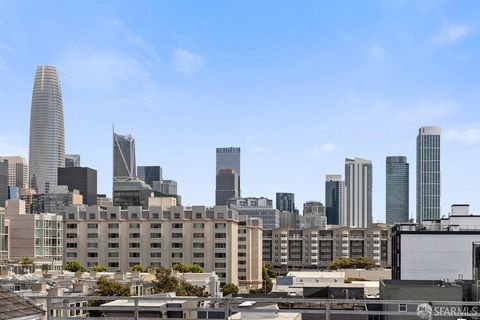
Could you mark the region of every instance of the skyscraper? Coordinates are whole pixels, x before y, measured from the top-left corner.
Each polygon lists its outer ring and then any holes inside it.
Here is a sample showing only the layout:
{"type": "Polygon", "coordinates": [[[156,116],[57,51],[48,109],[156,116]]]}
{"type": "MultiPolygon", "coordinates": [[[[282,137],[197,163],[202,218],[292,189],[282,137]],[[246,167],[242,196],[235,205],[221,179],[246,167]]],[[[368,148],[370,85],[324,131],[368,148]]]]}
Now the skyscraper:
{"type": "Polygon", "coordinates": [[[138,179],[142,180],[153,188],[154,187],[153,182],[156,181],[162,181],[162,168],[159,166],[138,166],[137,169],[138,179]]]}
{"type": "Polygon", "coordinates": [[[0,161],[4,160],[8,160],[8,186],[18,187],[20,189],[28,189],[29,185],[29,176],[28,163],[26,159],[20,156],[7,156],[5,157],[0,157],[0,161]]]}
{"type": "Polygon", "coordinates": [[[5,207],[5,202],[8,198],[9,194],[8,189],[8,160],[0,160],[0,207],[5,207]]]}
{"type": "Polygon", "coordinates": [[[390,156],[386,158],[386,223],[390,225],[398,223],[407,222],[409,218],[409,164],[407,161],[407,157],[401,156],[390,156]]]}
{"type": "Polygon", "coordinates": [[[441,174],[440,161],[440,139],[441,129],[438,127],[428,126],[426,127],[421,127],[417,136],[416,174],[416,213],[417,223],[421,223],[425,219],[440,219],[441,174]]]}
{"type": "Polygon", "coordinates": [[[280,212],[287,211],[293,213],[295,213],[295,197],[294,193],[288,193],[283,192],[279,193],[276,193],[276,207],[280,212]]]}
{"type": "Polygon", "coordinates": [[[80,159],[80,155],[76,154],[66,154],[65,157],[65,166],[66,168],[75,167],[79,167],[81,166],[80,159]]]}
{"type": "Polygon", "coordinates": [[[134,138],[130,135],[120,135],[113,132],[113,181],[127,181],[132,179],[136,177],[135,142],[134,138]]]}
{"type": "Polygon", "coordinates": [[[325,205],[327,220],[327,224],[332,225],[344,225],[345,215],[345,183],[342,179],[342,175],[326,175],[325,188],[325,205]]]}
{"type": "Polygon", "coordinates": [[[30,185],[40,193],[48,192],[50,186],[55,186],[57,183],[57,171],[58,167],[64,167],[65,163],[64,119],[62,98],[60,82],[56,67],[52,66],[42,65],[37,68],[34,84],[31,107],[29,153],[30,185]]]}
{"type": "Polygon", "coordinates": [[[216,179],[216,185],[215,204],[219,206],[223,206],[228,205],[228,200],[231,198],[237,198],[240,196],[238,192],[239,178],[237,173],[232,169],[222,169],[217,172],[216,179]]]}
{"type": "Polygon", "coordinates": [[[96,205],[97,201],[97,170],[86,167],[71,167],[67,168],[58,168],[58,184],[61,185],[68,186],[68,189],[71,193],[74,190],[78,190],[83,197],[83,204],[92,205],[96,205]]]}
{"type": "MultiPolygon", "coordinates": [[[[236,197],[240,197],[241,195],[240,180],[241,182],[240,161],[240,148],[236,147],[229,147],[225,148],[216,148],[216,175],[218,175],[221,170],[232,170],[236,173],[238,182],[236,191],[237,195],[236,197]]],[[[227,203],[217,204],[218,205],[224,205],[227,203]]],[[[218,184],[216,189],[218,191],[218,184]]]]}
{"type": "Polygon", "coordinates": [[[359,158],[353,159],[345,159],[345,175],[346,197],[346,212],[344,225],[352,227],[366,228],[372,224],[373,217],[372,212],[372,161],[359,158]]]}

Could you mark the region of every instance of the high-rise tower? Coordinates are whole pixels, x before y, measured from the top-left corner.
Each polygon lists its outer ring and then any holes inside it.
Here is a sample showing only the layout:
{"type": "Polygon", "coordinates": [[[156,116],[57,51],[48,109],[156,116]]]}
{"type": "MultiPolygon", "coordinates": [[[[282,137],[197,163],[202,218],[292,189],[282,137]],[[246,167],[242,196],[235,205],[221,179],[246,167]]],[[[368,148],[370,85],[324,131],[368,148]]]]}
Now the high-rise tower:
{"type": "Polygon", "coordinates": [[[224,191],[228,189],[232,197],[241,197],[241,192],[240,183],[241,179],[240,174],[240,148],[236,147],[230,147],[226,148],[216,148],[216,205],[227,205],[226,200],[229,200],[223,195],[224,191]],[[230,186],[226,189],[226,183],[230,186]],[[226,182],[232,180],[236,180],[234,181],[226,182]]]}
{"type": "Polygon", "coordinates": [[[343,225],[345,218],[345,183],[342,179],[342,175],[326,175],[325,188],[325,206],[327,219],[327,223],[331,225],[343,225]]]}
{"type": "Polygon", "coordinates": [[[407,161],[407,157],[403,156],[390,156],[386,158],[386,223],[390,225],[409,221],[409,164],[407,161]]]}
{"type": "Polygon", "coordinates": [[[34,83],[31,107],[30,127],[29,158],[30,179],[31,187],[36,189],[40,193],[48,192],[50,186],[57,186],[57,171],[58,167],[64,167],[65,159],[64,122],[63,106],[60,82],[56,66],[41,65],[37,69],[34,83]]]}
{"type": "Polygon", "coordinates": [[[373,217],[372,212],[372,161],[359,158],[353,159],[345,159],[345,176],[346,196],[346,212],[344,224],[353,227],[365,228],[372,224],[373,217]]]}
{"type": "Polygon", "coordinates": [[[136,169],[135,144],[135,139],[130,135],[120,135],[113,132],[113,181],[127,181],[132,179],[136,177],[136,169]]]}
{"type": "Polygon", "coordinates": [[[416,213],[417,223],[421,223],[424,219],[440,219],[440,213],[441,176],[440,163],[440,139],[441,129],[438,127],[428,126],[426,127],[421,127],[417,136],[416,176],[416,213]]]}

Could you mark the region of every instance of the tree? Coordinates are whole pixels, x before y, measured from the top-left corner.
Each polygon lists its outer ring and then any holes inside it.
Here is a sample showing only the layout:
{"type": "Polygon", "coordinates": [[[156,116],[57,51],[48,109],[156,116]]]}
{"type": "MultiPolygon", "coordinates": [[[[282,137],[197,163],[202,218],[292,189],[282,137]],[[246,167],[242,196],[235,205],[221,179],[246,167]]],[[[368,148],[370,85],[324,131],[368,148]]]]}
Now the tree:
{"type": "Polygon", "coordinates": [[[147,271],[145,267],[144,267],[140,264],[136,264],[138,265],[135,265],[129,269],[130,272],[134,271],[145,272],[147,271]]]}
{"type": "Polygon", "coordinates": [[[20,259],[19,262],[22,266],[25,266],[34,264],[34,259],[30,257],[24,257],[20,259]]]}
{"type": "Polygon", "coordinates": [[[271,292],[271,291],[273,287],[273,283],[269,275],[266,267],[262,267],[262,277],[263,283],[262,288],[254,290],[250,290],[250,293],[255,294],[265,294],[271,292]]]}
{"type": "Polygon", "coordinates": [[[205,291],[205,287],[196,286],[189,283],[184,280],[179,280],[174,276],[172,274],[172,268],[156,268],[156,279],[153,283],[154,294],[160,293],[173,292],[178,296],[191,296],[204,297],[208,296],[207,292],[205,291]]]}
{"type": "Polygon", "coordinates": [[[65,270],[73,272],[77,272],[79,271],[84,272],[88,270],[82,265],[81,265],[79,261],[76,260],[68,262],[64,267],[64,271],[65,270]]]}
{"type": "Polygon", "coordinates": [[[331,262],[327,268],[328,270],[349,269],[355,268],[370,269],[375,268],[377,267],[376,262],[371,259],[365,257],[357,258],[357,259],[345,257],[341,257],[331,262]]]}
{"type": "Polygon", "coordinates": [[[92,270],[96,272],[106,272],[107,270],[108,269],[104,266],[98,265],[94,265],[96,266],[93,266],[92,270]]]}
{"type": "Polygon", "coordinates": [[[264,267],[267,272],[269,277],[271,278],[275,278],[277,277],[277,273],[274,268],[273,265],[269,264],[265,264],[264,267]]]}
{"type": "MultiPolygon", "coordinates": [[[[104,277],[100,277],[97,281],[97,287],[93,295],[103,297],[109,297],[113,296],[126,297],[131,295],[130,288],[126,285],[113,280],[110,280],[104,277]]],[[[108,301],[102,300],[89,300],[88,305],[93,307],[97,307],[107,302],[108,301]]],[[[94,317],[99,317],[104,316],[103,312],[96,310],[89,310],[89,316],[94,317]]]]}
{"type": "Polygon", "coordinates": [[[196,264],[188,265],[182,263],[178,263],[174,265],[173,265],[172,269],[175,271],[182,273],[204,273],[204,269],[200,266],[196,264]]]}
{"type": "Polygon", "coordinates": [[[224,296],[231,295],[233,295],[234,296],[238,294],[238,286],[232,283],[228,283],[223,286],[222,291],[224,296]]]}

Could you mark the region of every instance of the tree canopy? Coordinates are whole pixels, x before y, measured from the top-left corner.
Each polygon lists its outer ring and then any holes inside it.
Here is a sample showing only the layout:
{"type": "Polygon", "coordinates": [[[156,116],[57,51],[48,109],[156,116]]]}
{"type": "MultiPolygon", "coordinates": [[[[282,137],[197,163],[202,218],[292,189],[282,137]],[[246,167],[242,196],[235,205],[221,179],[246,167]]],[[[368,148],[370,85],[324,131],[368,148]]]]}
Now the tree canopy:
{"type": "Polygon", "coordinates": [[[73,272],[77,272],[79,271],[84,272],[88,270],[84,267],[86,266],[81,265],[79,261],[75,260],[73,261],[71,261],[66,264],[65,263],[64,270],[65,270],[73,272]]]}
{"type": "Polygon", "coordinates": [[[196,264],[188,265],[182,263],[178,263],[174,265],[173,265],[172,269],[175,271],[183,273],[204,273],[204,269],[200,266],[196,264]]]}
{"type": "Polygon", "coordinates": [[[148,270],[143,266],[140,264],[136,264],[138,265],[135,265],[129,269],[130,272],[134,271],[145,272],[148,270]]]}
{"type": "Polygon", "coordinates": [[[328,270],[349,269],[357,268],[364,269],[372,269],[377,267],[376,262],[371,259],[365,257],[357,258],[341,257],[331,262],[327,268],[328,270]]]}
{"type": "Polygon", "coordinates": [[[104,266],[98,265],[94,265],[96,266],[93,266],[92,270],[98,272],[106,272],[107,270],[108,269],[104,266]]]}
{"type": "Polygon", "coordinates": [[[196,286],[189,283],[184,280],[180,280],[173,276],[171,268],[156,268],[156,280],[153,281],[153,288],[155,294],[161,293],[174,292],[178,296],[191,296],[204,297],[208,296],[207,292],[205,291],[205,287],[196,286]]]}
{"type": "Polygon", "coordinates": [[[232,295],[237,295],[239,290],[238,286],[232,283],[228,283],[224,285],[222,289],[223,296],[232,295]]]}
{"type": "MultiPolygon", "coordinates": [[[[93,295],[102,297],[107,296],[114,296],[125,297],[131,295],[129,287],[114,280],[110,280],[104,277],[100,277],[97,281],[97,287],[93,295]]],[[[107,302],[103,300],[89,300],[88,305],[93,307],[97,307],[107,302]]],[[[103,312],[96,310],[89,310],[89,316],[94,317],[100,317],[104,316],[103,312]]]]}

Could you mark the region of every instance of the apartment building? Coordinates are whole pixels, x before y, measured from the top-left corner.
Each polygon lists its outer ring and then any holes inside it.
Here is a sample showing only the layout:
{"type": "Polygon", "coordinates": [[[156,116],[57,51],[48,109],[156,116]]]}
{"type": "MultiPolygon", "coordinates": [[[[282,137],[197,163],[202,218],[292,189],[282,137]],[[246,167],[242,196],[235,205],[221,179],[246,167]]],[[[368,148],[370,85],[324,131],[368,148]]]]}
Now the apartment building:
{"type": "Polygon", "coordinates": [[[138,206],[125,208],[113,207],[102,209],[97,206],[80,206],[67,208],[65,219],[65,248],[64,263],[75,260],[88,267],[99,265],[106,266],[109,271],[125,270],[137,264],[154,267],[161,266],[168,267],[177,263],[198,264],[208,272],[216,271],[221,283],[234,283],[238,285],[261,284],[261,254],[262,232],[261,221],[257,219],[240,220],[237,212],[224,206],[209,208],[202,206],[183,207],[174,205],[167,210],[159,206],[151,206],[147,211],[138,206]]]}
{"type": "Polygon", "coordinates": [[[341,257],[349,257],[353,258],[366,257],[373,259],[378,264],[384,266],[391,266],[390,250],[390,231],[386,224],[372,224],[369,228],[362,228],[338,227],[327,230],[323,230],[317,227],[302,229],[294,229],[282,228],[274,230],[263,230],[263,262],[272,264],[276,268],[288,269],[292,268],[311,269],[321,269],[325,268],[334,260],[341,257]]]}

